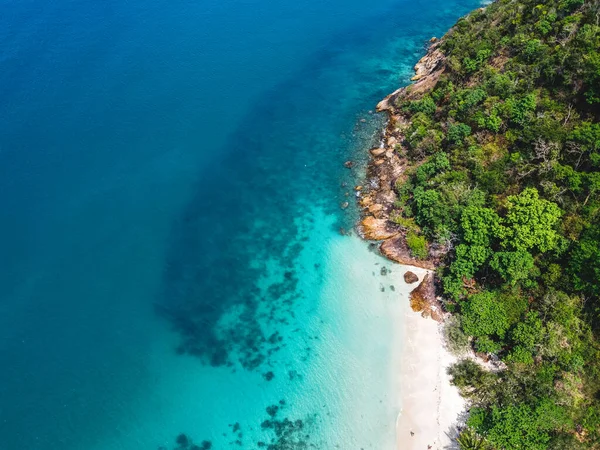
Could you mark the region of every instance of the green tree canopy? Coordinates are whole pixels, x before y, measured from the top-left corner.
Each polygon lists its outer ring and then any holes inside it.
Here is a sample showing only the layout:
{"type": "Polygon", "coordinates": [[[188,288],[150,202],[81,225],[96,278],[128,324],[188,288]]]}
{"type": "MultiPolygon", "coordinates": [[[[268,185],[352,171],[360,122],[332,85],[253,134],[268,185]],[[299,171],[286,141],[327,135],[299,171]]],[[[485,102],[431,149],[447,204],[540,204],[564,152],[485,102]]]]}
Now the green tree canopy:
{"type": "Polygon", "coordinates": [[[507,212],[505,220],[506,230],[506,236],[503,242],[503,247],[521,251],[527,251],[533,249],[545,252],[556,248],[559,242],[559,235],[556,229],[557,224],[562,214],[561,210],[555,203],[540,198],[536,188],[527,188],[518,195],[507,197],[507,212]]]}
{"type": "Polygon", "coordinates": [[[513,252],[495,252],[490,262],[490,267],[497,271],[505,281],[513,285],[529,277],[532,270],[535,266],[533,257],[528,251],[517,251],[513,252]]]}
{"type": "Polygon", "coordinates": [[[461,227],[465,242],[474,245],[489,247],[493,240],[504,234],[504,229],[501,224],[501,220],[497,213],[490,208],[472,206],[468,206],[463,210],[461,218],[461,227]]]}
{"type": "Polygon", "coordinates": [[[462,310],[463,316],[463,327],[466,333],[476,337],[480,337],[490,335],[495,335],[501,338],[504,336],[509,327],[509,321],[503,304],[498,301],[494,292],[486,291],[472,295],[464,302],[462,310]]]}

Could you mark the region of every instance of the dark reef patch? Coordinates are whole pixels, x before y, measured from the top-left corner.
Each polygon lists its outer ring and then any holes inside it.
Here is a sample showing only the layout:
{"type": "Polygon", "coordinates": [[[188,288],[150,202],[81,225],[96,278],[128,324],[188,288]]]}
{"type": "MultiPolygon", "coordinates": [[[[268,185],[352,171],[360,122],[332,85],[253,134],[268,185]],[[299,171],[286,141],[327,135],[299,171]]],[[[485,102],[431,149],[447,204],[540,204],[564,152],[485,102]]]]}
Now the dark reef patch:
{"type": "MultiPolygon", "coordinates": [[[[244,448],[263,448],[267,450],[289,450],[320,449],[321,445],[314,441],[319,420],[318,415],[314,414],[300,419],[281,416],[286,407],[286,402],[282,399],[276,404],[268,406],[265,410],[267,416],[260,425],[261,429],[267,433],[263,440],[252,443],[244,442],[240,423],[230,424],[233,441],[228,442],[230,446],[238,446],[244,448]]],[[[175,438],[176,446],[171,450],[207,450],[212,448],[212,443],[205,439],[200,445],[194,444],[190,437],[182,433],[175,438]]],[[[161,446],[157,450],[169,450],[165,447],[161,446]]],[[[222,436],[229,436],[226,432],[222,436]]]]}
{"type": "MultiPolygon", "coordinates": [[[[156,311],[168,320],[181,339],[177,349],[178,354],[192,355],[213,366],[241,366],[248,370],[256,370],[271,360],[272,355],[285,346],[285,334],[281,328],[294,322],[294,309],[298,302],[311,302],[298,287],[297,259],[307,243],[309,233],[316,220],[312,216],[315,206],[335,218],[332,229],[351,229],[358,215],[355,204],[341,212],[338,206],[346,193],[339,180],[352,186],[355,175],[342,166],[351,142],[372,140],[373,134],[368,128],[377,129],[380,123],[358,124],[358,132],[348,133],[356,114],[340,115],[337,104],[323,104],[320,100],[330,93],[328,83],[307,86],[302,75],[267,93],[250,113],[225,147],[217,152],[209,169],[199,174],[198,184],[180,219],[174,224],[164,272],[162,293],[156,304],[156,311]],[[307,94],[306,88],[320,91],[307,94]],[[362,128],[364,135],[356,138],[362,128]]],[[[369,144],[365,142],[356,146],[357,152],[369,144]]],[[[313,265],[318,270],[322,262],[317,260],[313,265]]]]}
{"type": "MultiPolygon", "coordinates": [[[[176,446],[171,449],[174,450],[209,450],[213,448],[212,442],[205,440],[199,444],[194,444],[191,438],[185,434],[181,433],[175,438],[176,446]]],[[[168,450],[166,446],[161,446],[156,450],[168,450]]]]}

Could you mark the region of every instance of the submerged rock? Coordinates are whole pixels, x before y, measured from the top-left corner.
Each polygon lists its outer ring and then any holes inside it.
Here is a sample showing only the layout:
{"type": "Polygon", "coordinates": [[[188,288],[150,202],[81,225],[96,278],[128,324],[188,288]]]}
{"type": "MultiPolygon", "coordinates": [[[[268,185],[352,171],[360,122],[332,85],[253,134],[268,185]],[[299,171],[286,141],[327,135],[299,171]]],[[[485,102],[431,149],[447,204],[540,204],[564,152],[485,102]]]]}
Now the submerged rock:
{"type": "Polygon", "coordinates": [[[345,167],[349,169],[353,167],[354,163],[353,161],[346,161],[344,164],[345,167]]]}
{"type": "Polygon", "coordinates": [[[408,272],[405,272],[404,277],[405,282],[409,284],[412,284],[418,281],[419,280],[418,276],[414,273],[410,271],[406,271],[408,272]]]}

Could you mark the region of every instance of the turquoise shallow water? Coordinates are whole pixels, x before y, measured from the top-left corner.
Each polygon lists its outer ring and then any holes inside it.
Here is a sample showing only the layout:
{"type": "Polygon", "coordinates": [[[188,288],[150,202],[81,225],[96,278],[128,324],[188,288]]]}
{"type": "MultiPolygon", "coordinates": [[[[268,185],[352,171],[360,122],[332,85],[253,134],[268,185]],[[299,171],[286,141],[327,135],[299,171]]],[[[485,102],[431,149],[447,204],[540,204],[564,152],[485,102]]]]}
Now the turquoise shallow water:
{"type": "Polygon", "coordinates": [[[0,277],[0,441],[6,449],[107,449],[174,448],[177,435],[183,432],[199,445],[206,439],[215,448],[259,448],[259,442],[291,448],[390,448],[398,400],[391,392],[394,322],[402,299],[379,272],[382,262],[357,238],[340,235],[340,228],[351,229],[356,214],[352,207],[342,212],[338,205],[350,198],[366,149],[376,141],[383,118],[369,113],[377,101],[407,79],[429,36],[439,35],[461,15],[478,5],[474,2],[297,2],[222,1],[188,2],[3,1],[0,22],[3,70],[0,74],[0,198],[4,209],[0,226],[0,250],[4,260],[0,277]],[[360,162],[352,172],[342,165],[348,158],[360,162]]]}

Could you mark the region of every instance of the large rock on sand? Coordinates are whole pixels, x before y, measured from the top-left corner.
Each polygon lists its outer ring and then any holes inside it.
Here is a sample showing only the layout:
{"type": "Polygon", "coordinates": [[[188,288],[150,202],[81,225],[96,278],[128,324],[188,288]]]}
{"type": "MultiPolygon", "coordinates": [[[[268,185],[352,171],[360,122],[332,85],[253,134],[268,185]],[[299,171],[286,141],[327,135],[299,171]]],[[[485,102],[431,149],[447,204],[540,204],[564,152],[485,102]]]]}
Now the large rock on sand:
{"type": "Polygon", "coordinates": [[[406,271],[408,272],[405,272],[404,277],[405,282],[409,284],[412,284],[418,281],[419,280],[418,276],[414,273],[410,271],[406,271]]]}
{"type": "Polygon", "coordinates": [[[443,321],[443,316],[442,305],[436,300],[434,278],[432,274],[427,273],[417,288],[412,291],[410,295],[410,305],[412,310],[416,312],[421,312],[422,317],[430,317],[434,320],[441,322],[443,321]]]}

